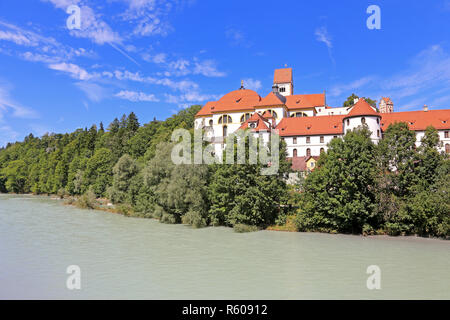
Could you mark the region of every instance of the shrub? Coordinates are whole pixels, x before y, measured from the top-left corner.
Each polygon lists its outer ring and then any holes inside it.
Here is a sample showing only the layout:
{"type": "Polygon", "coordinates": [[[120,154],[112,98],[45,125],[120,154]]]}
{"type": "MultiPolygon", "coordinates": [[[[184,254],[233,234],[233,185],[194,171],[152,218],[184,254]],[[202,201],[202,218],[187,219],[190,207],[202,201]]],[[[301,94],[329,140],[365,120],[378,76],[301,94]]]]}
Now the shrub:
{"type": "Polygon", "coordinates": [[[235,224],[233,227],[234,231],[238,233],[240,233],[255,232],[259,230],[259,228],[258,227],[253,225],[239,224],[235,224]]]}
{"type": "Polygon", "coordinates": [[[88,191],[77,199],[76,204],[79,207],[85,209],[95,209],[97,206],[96,196],[94,192],[90,189],[88,191]]]}

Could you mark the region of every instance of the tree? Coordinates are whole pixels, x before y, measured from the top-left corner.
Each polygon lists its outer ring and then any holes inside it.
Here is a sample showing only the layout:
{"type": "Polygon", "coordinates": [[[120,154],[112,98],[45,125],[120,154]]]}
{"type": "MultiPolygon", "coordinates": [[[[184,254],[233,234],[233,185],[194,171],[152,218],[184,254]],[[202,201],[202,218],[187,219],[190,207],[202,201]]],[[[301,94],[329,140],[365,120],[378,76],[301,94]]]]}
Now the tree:
{"type": "MultiPolygon", "coordinates": [[[[281,143],[279,155],[279,169],[276,175],[261,175],[261,168],[268,166],[260,162],[256,164],[250,164],[249,159],[248,148],[246,148],[246,159],[245,164],[219,164],[212,167],[213,172],[209,189],[209,200],[211,204],[209,212],[212,225],[222,225],[233,226],[239,224],[253,225],[261,227],[273,224],[280,214],[281,210],[282,200],[287,192],[285,179],[290,167],[286,159],[285,142],[281,143]]],[[[245,143],[248,147],[248,138],[245,143]]]]}
{"type": "Polygon", "coordinates": [[[370,138],[370,132],[366,127],[362,127],[348,133],[341,139],[332,139],[328,151],[320,157],[317,168],[307,176],[304,187],[305,191],[302,200],[303,207],[300,211],[297,218],[297,225],[300,231],[316,231],[329,232],[356,233],[366,232],[377,226],[375,197],[376,187],[376,160],[374,154],[375,147],[370,138]]]}
{"type": "Polygon", "coordinates": [[[407,196],[417,181],[417,176],[414,168],[416,160],[415,153],[415,133],[411,131],[406,123],[403,122],[390,125],[385,132],[383,138],[380,142],[377,149],[378,159],[378,164],[385,178],[385,185],[386,191],[393,194],[398,197],[403,197],[407,196]]]}
{"type": "Polygon", "coordinates": [[[131,181],[134,177],[139,171],[136,161],[126,154],[125,153],[113,167],[113,183],[111,188],[109,191],[109,196],[110,200],[114,203],[125,203],[132,204],[133,195],[129,195],[129,189],[131,181]]]}
{"type": "Polygon", "coordinates": [[[24,193],[28,191],[27,184],[27,179],[28,175],[27,168],[27,164],[22,160],[15,160],[10,162],[7,167],[2,170],[2,174],[6,179],[5,185],[6,189],[10,192],[19,193],[24,193]]]}
{"type": "MultiPolygon", "coordinates": [[[[345,102],[344,100],[343,107],[350,107],[354,105],[355,98],[356,99],[360,99],[356,94],[352,93],[352,95],[347,98],[345,102]]],[[[363,97],[361,97],[361,99],[363,99],[370,105],[378,110],[376,105],[377,103],[377,101],[369,98],[363,97]]]]}
{"type": "Polygon", "coordinates": [[[85,183],[83,192],[88,190],[90,185],[93,187],[93,192],[98,196],[103,196],[108,186],[110,186],[112,181],[112,161],[113,157],[111,151],[105,148],[101,148],[94,153],[93,157],[88,160],[86,169],[84,175],[83,179],[85,183]]]}

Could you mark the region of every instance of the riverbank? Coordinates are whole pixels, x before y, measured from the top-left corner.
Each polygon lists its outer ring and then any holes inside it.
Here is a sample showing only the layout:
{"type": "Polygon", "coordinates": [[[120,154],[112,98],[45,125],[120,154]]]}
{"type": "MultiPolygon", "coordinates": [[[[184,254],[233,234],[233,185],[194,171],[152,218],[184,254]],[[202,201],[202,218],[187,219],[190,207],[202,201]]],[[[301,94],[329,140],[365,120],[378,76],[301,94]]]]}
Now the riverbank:
{"type": "MultiPolygon", "coordinates": [[[[117,205],[111,203],[109,199],[105,198],[95,198],[86,194],[79,196],[63,196],[55,194],[37,195],[31,193],[25,194],[19,194],[9,193],[16,195],[42,196],[57,200],[62,200],[65,205],[76,207],[80,209],[97,210],[129,217],[148,219],[161,220],[156,217],[135,212],[134,212],[131,206],[121,204],[117,205]]],[[[243,233],[261,231],[265,230],[270,231],[301,233],[297,228],[295,223],[296,217],[295,215],[288,215],[283,224],[276,225],[271,225],[265,228],[259,228],[254,226],[239,224],[232,228],[236,233],[243,233]]],[[[450,237],[445,238],[439,237],[423,237],[418,235],[404,234],[393,236],[382,230],[375,230],[369,233],[365,233],[358,235],[365,237],[389,237],[393,238],[400,237],[405,237],[443,240],[448,241],[450,237]]],[[[333,234],[341,234],[336,232],[331,232],[309,231],[310,233],[333,234]]]]}

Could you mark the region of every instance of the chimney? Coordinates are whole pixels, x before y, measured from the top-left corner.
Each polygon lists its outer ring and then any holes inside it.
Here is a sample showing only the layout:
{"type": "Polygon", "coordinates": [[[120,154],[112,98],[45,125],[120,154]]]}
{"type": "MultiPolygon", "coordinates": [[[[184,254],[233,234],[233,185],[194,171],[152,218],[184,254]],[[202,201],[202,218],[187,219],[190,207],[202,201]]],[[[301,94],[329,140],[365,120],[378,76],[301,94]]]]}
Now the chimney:
{"type": "Polygon", "coordinates": [[[425,104],[423,107],[423,111],[426,111],[424,112],[428,111],[428,106],[425,104]]]}
{"type": "Polygon", "coordinates": [[[244,80],[241,80],[241,85],[240,90],[244,89],[244,80]]]}

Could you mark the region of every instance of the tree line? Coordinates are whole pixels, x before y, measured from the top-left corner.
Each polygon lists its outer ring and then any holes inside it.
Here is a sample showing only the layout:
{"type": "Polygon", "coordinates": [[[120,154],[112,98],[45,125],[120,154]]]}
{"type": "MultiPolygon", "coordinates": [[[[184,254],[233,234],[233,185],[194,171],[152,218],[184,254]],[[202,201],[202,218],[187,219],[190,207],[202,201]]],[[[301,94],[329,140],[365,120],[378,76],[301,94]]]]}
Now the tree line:
{"type": "Polygon", "coordinates": [[[327,152],[322,154],[315,170],[295,185],[286,185],[286,179],[290,171],[290,165],[286,158],[286,144],[281,142],[278,174],[269,176],[260,174],[260,168],[268,164],[212,164],[174,165],[171,160],[172,143],[170,139],[174,129],[183,128],[193,132],[194,119],[201,106],[192,106],[163,121],[154,120],[141,126],[135,114],[123,115],[121,119],[116,119],[105,129],[102,124],[64,134],[47,134],[39,138],[30,134],[23,141],[10,144],[0,150],[0,191],[15,193],[56,194],[78,198],[84,207],[94,207],[95,198],[107,198],[125,215],[156,218],[165,223],[182,223],[198,227],[223,225],[233,227],[238,231],[255,230],[292,221],[296,230],[361,234],[410,234],[445,237],[450,235],[450,161],[446,155],[438,152],[439,139],[437,131],[431,127],[427,128],[421,146],[416,148],[415,133],[404,123],[392,124],[384,133],[384,138],[377,146],[372,142],[367,128],[361,127],[331,141],[327,152]]]}

